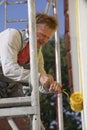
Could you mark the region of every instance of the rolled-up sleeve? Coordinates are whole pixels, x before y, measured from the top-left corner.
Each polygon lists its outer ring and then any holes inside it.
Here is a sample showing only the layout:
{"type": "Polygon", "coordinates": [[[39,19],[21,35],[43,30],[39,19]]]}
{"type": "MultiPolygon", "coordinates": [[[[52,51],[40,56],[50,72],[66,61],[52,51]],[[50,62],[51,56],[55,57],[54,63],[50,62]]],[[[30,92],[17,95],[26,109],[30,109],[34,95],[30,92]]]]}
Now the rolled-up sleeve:
{"type": "Polygon", "coordinates": [[[45,69],[44,68],[44,62],[43,55],[40,47],[38,55],[38,69],[39,73],[46,73],[45,69]]]}
{"type": "MultiPolygon", "coordinates": [[[[44,68],[44,62],[43,55],[40,47],[38,54],[38,70],[40,74],[46,74],[46,72],[44,68]]],[[[49,89],[47,87],[43,86],[39,83],[39,90],[41,93],[45,93],[45,94],[49,93],[49,89]]]]}

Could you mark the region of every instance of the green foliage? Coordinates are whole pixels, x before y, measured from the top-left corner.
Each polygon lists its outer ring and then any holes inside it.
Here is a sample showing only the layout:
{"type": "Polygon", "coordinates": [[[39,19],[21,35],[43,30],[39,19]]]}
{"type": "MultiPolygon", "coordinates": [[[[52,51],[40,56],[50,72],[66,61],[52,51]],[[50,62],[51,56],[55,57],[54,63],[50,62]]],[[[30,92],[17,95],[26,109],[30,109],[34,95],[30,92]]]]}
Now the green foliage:
{"type": "MultiPolygon", "coordinates": [[[[40,102],[41,106],[41,116],[43,123],[45,126],[46,130],[56,130],[56,120],[55,122],[56,118],[56,106],[55,108],[56,104],[56,95],[54,94],[40,94],[40,98],[41,104],[40,102]]],[[[55,76],[55,58],[54,45],[54,41],[49,41],[48,44],[45,45],[42,50],[44,58],[44,63],[46,64],[44,64],[46,72],[53,75],[54,78],[55,76]]]]}
{"type": "Polygon", "coordinates": [[[55,121],[56,113],[56,106],[55,108],[53,107],[57,105],[56,104],[55,96],[51,94],[48,95],[44,94],[45,95],[42,94],[40,95],[41,99],[40,98],[41,104],[40,102],[41,106],[40,108],[41,110],[41,118],[43,122],[43,123],[45,126],[46,130],[55,130],[56,128],[56,123],[54,123],[53,129],[50,128],[52,121],[55,121]]]}

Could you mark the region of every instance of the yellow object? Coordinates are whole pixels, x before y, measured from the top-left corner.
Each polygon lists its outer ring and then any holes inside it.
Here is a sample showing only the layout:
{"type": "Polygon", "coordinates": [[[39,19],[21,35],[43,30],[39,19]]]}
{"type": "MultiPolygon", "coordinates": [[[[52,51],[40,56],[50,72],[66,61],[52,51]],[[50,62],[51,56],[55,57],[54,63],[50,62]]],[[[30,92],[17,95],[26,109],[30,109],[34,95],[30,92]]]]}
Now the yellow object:
{"type": "Polygon", "coordinates": [[[77,112],[80,112],[83,108],[83,97],[82,93],[78,92],[75,92],[71,94],[70,99],[70,103],[71,109],[77,112]]]}
{"type": "Polygon", "coordinates": [[[70,101],[70,105],[72,110],[78,112],[80,112],[83,108],[83,97],[82,93],[78,92],[76,92],[72,93],[70,97],[69,98],[69,94],[65,91],[67,90],[63,89],[62,92],[67,95],[67,96],[70,101]]]}

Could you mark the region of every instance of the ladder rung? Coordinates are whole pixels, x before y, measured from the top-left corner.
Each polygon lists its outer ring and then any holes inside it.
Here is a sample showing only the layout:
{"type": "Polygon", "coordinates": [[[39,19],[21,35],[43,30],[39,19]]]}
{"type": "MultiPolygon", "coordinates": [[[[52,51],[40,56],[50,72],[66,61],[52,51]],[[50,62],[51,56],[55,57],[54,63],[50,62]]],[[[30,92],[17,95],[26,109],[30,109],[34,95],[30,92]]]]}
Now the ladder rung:
{"type": "Polygon", "coordinates": [[[19,22],[27,22],[29,20],[25,19],[21,19],[19,20],[7,20],[7,23],[19,22]]]}
{"type": "Polygon", "coordinates": [[[23,0],[25,1],[17,1],[13,2],[15,1],[11,2],[7,2],[8,5],[21,4],[26,4],[27,2],[27,0],[23,0]]]}
{"type": "Polygon", "coordinates": [[[0,108],[4,107],[8,107],[21,106],[31,105],[31,96],[27,96],[25,97],[18,97],[8,98],[4,98],[0,99],[0,108]]]}
{"type": "Polygon", "coordinates": [[[24,106],[26,107],[18,107],[14,108],[16,107],[12,108],[4,108],[0,109],[0,117],[4,117],[2,118],[6,117],[10,117],[19,116],[23,116],[32,115],[36,113],[35,111],[35,107],[33,106],[28,107],[30,106],[28,106],[24,106]]]}

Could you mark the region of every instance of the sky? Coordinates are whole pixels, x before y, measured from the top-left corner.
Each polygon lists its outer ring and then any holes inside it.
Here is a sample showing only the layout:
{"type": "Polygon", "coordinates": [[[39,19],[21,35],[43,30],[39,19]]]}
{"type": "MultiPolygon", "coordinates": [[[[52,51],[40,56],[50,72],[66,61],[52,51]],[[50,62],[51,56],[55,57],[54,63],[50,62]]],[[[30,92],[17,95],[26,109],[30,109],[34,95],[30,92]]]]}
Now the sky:
{"type": "MultiPolygon", "coordinates": [[[[17,19],[15,20],[22,19],[27,19],[28,14],[27,11],[27,4],[19,4],[15,5],[9,5],[8,8],[8,19],[10,20],[17,19]]],[[[59,28],[59,32],[60,36],[64,35],[64,5],[63,0],[58,0],[58,12],[59,28]]],[[[5,5],[4,3],[0,5],[0,32],[4,30],[5,16],[5,5]]],[[[36,0],[36,12],[44,12],[46,8],[47,0],[36,0]]],[[[10,27],[18,29],[22,29],[26,28],[26,26],[27,22],[19,22],[15,23],[11,23],[7,24],[7,27],[10,27]]],[[[23,1],[21,0],[8,0],[9,2],[16,1],[23,1]]],[[[51,5],[50,14],[51,14],[53,10],[52,11],[52,7],[51,5]]],[[[2,0],[0,0],[1,3],[2,0]]]]}

